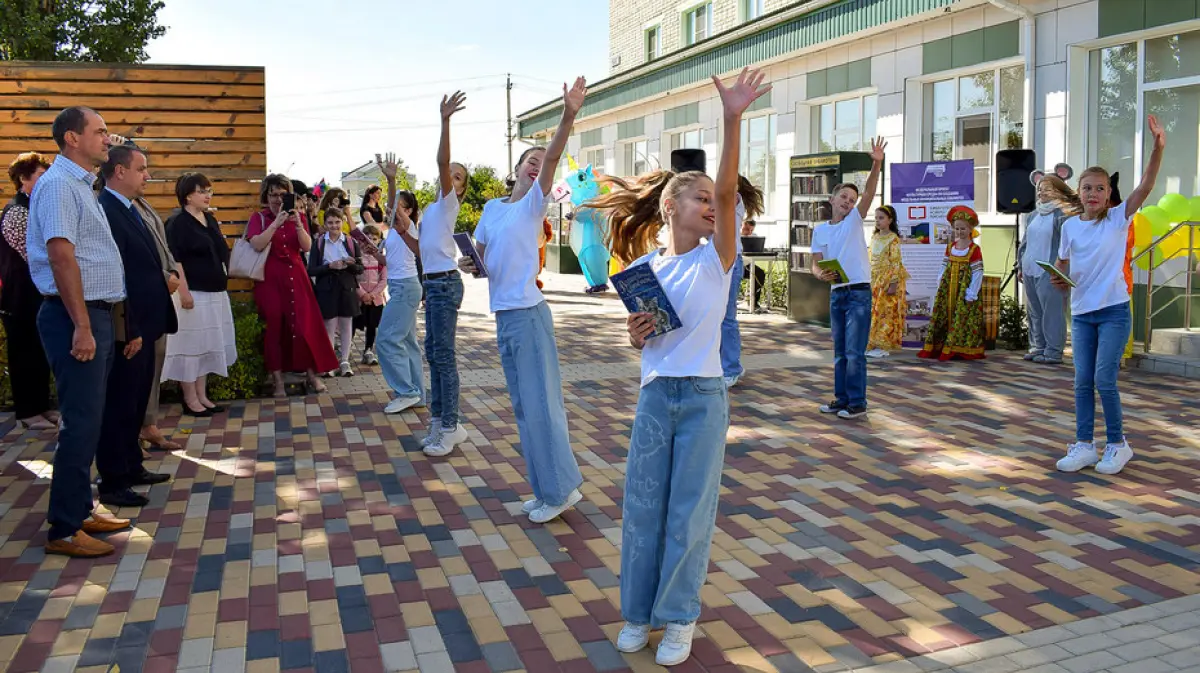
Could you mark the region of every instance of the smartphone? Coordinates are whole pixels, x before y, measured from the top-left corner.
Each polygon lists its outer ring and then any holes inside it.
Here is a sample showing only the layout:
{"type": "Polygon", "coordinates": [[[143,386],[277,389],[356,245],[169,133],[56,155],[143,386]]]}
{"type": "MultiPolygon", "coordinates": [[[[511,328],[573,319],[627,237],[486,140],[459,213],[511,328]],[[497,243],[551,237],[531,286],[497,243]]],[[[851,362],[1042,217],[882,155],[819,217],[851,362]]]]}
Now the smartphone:
{"type": "Polygon", "coordinates": [[[296,198],[294,193],[285,193],[283,196],[283,201],[281,209],[283,211],[291,211],[296,209],[296,198]]]}

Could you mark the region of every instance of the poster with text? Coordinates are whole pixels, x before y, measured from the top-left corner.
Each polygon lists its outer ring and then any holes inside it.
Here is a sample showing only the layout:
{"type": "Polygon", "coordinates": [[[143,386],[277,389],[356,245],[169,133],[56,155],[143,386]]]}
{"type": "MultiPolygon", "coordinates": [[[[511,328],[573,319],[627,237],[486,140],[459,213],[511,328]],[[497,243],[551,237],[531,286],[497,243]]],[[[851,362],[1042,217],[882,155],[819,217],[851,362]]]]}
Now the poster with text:
{"type": "Polygon", "coordinates": [[[891,198],[889,202],[895,209],[901,238],[903,260],[910,277],[907,284],[909,327],[903,342],[906,347],[922,347],[921,328],[928,322],[946,247],[950,239],[950,227],[945,217],[949,210],[959,204],[974,208],[974,160],[934,162],[900,163],[891,165],[891,198]]]}

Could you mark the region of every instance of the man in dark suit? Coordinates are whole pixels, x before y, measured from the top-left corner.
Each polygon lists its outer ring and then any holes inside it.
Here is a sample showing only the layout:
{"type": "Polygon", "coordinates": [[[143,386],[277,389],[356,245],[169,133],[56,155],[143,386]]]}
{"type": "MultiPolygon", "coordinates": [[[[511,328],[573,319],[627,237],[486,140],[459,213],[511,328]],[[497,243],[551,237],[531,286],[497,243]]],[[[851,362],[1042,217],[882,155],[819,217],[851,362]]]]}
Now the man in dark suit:
{"type": "Polygon", "coordinates": [[[149,499],[131,490],[133,486],[161,483],[169,480],[169,475],[151,473],[144,469],[139,437],[154,377],[154,344],[164,334],[174,333],[177,328],[177,319],[155,240],[135,205],[136,200],[144,195],[149,175],[146,155],[134,145],[126,144],[112,147],[107,160],[101,167],[101,176],[106,186],[98,197],[121,255],[126,281],[127,297],[124,304],[123,336],[119,324],[116,339],[116,355],[108,381],[105,408],[95,463],[100,474],[99,501],[107,505],[125,507],[146,505],[149,499]]]}

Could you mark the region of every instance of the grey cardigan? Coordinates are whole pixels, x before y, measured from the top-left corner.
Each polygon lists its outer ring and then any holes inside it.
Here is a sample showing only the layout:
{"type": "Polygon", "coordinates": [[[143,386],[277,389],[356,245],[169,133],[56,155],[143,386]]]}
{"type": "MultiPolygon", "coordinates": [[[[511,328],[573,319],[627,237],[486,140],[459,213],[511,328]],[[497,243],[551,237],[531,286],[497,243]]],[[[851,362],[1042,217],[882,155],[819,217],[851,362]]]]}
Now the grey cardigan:
{"type": "MultiPolygon", "coordinates": [[[[1056,262],[1061,239],[1061,232],[1064,222],[1072,217],[1068,215],[1061,208],[1053,211],[1053,227],[1051,243],[1051,254],[1053,258],[1045,261],[1056,262]]],[[[1024,256],[1028,240],[1027,238],[1022,238],[1019,245],[1017,254],[1018,268],[1024,256]]],[[[1024,227],[1027,231],[1032,218],[1037,215],[1036,209],[1034,212],[1026,213],[1024,221],[1024,227]]]]}

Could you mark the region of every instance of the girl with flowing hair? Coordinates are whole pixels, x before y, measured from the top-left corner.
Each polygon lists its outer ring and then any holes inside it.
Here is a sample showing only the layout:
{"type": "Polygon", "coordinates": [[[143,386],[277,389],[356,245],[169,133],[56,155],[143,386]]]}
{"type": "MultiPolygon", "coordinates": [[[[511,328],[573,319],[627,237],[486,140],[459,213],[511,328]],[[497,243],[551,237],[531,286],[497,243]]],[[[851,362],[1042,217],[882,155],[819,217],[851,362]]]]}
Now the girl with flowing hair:
{"type": "Polygon", "coordinates": [[[1082,212],[1082,205],[1077,194],[1064,182],[1074,173],[1067,164],[1059,164],[1053,173],[1035,172],[1031,177],[1037,189],[1037,202],[1035,211],[1026,216],[1026,229],[1018,250],[1019,272],[1024,285],[1028,315],[1030,348],[1024,356],[1025,360],[1047,364],[1061,364],[1066,341],[1065,295],[1052,284],[1050,276],[1037,262],[1051,262],[1061,241],[1062,226],[1069,218],[1082,212]]]}

